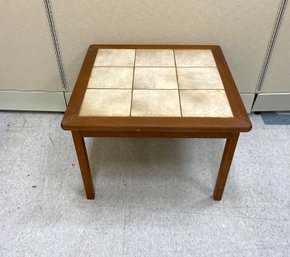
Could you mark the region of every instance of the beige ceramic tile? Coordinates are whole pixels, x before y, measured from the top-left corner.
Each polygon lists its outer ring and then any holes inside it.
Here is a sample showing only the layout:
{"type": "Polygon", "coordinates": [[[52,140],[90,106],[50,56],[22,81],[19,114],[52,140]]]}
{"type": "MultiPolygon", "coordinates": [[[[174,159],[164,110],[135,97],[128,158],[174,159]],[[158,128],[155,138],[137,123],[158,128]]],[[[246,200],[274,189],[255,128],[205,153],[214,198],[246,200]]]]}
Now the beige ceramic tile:
{"type": "Polygon", "coordinates": [[[137,49],[136,52],[136,66],[167,66],[174,67],[175,65],[173,51],[172,49],[137,49]]]}
{"type": "Polygon", "coordinates": [[[80,113],[80,116],[130,116],[131,92],[133,90],[122,89],[124,90],[108,89],[87,89],[82,105],[80,113]]]}
{"type": "Polygon", "coordinates": [[[132,88],[133,74],[133,66],[132,68],[110,67],[94,67],[88,84],[88,88],[132,88]]]}
{"type": "Polygon", "coordinates": [[[178,90],[133,90],[133,96],[131,116],[157,117],[180,117],[180,108],[179,101],[178,90]]]}
{"type": "Polygon", "coordinates": [[[218,68],[177,68],[178,80],[180,89],[224,89],[223,84],[219,73],[217,69],[218,68]]]}
{"type": "Polygon", "coordinates": [[[177,84],[176,73],[175,68],[135,68],[134,83],[134,88],[137,89],[176,89],[178,88],[177,84]]]}
{"type": "Polygon", "coordinates": [[[232,113],[224,90],[180,90],[181,103],[182,109],[182,113],[183,117],[224,117],[222,118],[228,117],[232,117],[232,113]]]}
{"type": "Polygon", "coordinates": [[[202,67],[206,67],[210,66],[211,67],[215,67],[216,65],[213,55],[211,50],[174,50],[176,61],[177,68],[178,67],[197,67],[201,66],[202,67]]]}
{"type": "Polygon", "coordinates": [[[94,65],[95,66],[134,66],[135,54],[135,49],[99,49],[96,58],[94,65]]]}

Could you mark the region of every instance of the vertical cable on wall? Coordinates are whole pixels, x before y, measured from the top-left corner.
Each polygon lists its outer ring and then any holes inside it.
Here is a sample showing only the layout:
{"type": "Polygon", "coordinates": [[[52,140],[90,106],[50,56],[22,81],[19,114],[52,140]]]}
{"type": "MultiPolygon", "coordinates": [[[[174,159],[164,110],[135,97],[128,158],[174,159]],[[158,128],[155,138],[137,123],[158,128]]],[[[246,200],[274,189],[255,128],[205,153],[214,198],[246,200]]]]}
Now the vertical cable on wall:
{"type": "Polygon", "coordinates": [[[278,11],[273,28],[268,46],[261,69],[256,89],[256,98],[257,96],[257,95],[260,91],[264,81],[269,64],[272,53],[277,39],[278,34],[286,7],[287,5],[288,0],[281,0],[278,11]]]}
{"type": "Polygon", "coordinates": [[[50,0],[44,0],[45,10],[46,8],[47,17],[50,29],[52,39],[56,57],[58,67],[61,81],[62,83],[62,85],[65,91],[68,91],[67,83],[63,65],[62,58],[58,41],[55,25],[52,10],[50,0]]]}

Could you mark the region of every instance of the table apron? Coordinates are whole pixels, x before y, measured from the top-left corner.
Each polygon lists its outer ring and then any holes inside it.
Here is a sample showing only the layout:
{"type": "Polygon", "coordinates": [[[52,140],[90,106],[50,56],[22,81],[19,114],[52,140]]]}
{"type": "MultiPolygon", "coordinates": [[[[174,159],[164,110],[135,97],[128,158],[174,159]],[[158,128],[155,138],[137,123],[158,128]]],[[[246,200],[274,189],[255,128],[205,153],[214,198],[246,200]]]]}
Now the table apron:
{"type": "Polygon", "coordinates": [[[151,131],[153,132],[147,131],[130,131],[126,132],[116,131],[77,131],[80,136],[83,137],[126,137],[131,138],[129,137],[152,138],[229,138],[234,134],[230,132],[175,132],[161,132],[151,131]]]}

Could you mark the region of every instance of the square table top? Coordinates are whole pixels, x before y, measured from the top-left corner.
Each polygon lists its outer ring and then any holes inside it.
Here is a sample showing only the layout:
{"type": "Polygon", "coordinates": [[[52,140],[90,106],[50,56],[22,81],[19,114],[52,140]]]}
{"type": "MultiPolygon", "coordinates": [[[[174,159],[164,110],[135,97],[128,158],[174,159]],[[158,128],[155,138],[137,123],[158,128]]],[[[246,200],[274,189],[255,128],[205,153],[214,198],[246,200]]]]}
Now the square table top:
{"type": "Polygon", "coordinates": [[[84,62],[62,123],[62,127],[69,130],[134,131],[219,131],[225,132],[234,131],[247,131],[251,130],[251,124],[221,50],[219,46],[170,46],[92,45],[89,49],[84,62]]]}

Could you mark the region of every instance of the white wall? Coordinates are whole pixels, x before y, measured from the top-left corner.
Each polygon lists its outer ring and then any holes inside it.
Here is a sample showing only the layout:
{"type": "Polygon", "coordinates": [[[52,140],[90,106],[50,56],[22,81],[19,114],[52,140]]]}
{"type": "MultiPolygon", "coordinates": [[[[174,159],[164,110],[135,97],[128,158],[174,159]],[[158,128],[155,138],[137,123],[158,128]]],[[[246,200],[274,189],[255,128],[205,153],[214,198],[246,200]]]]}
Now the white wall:
{"type": "Polygon", "coordinates": [[[0,15],[1,19],[0,26],[0,47],[1,51],[0,68],[0,90],[34,90],[57,91],[62,91],[62,87],[59,75],[54,51],[49,28],[46,16],[44,5],[42,1],[22,1],[10,0],[10,1],[0,1],[0,15]]]}
{"type": "Polygon", "coordinates": [[[241,93],[254,93],[262,63],[272,29],[280,0],[249,1],[239,0],[234,1],[230,0],[216,1],[209,0],[201,1],[194,0],[176,1],[161,0],[159,1],[151,0],[135,1],[137,0],[117,1],[113,0],[101,1],[90,0],[85,1],[52,0],[52,6],[55,17],[64,64],[70,90],[72,90],[85,53],[89,45],[93,43],[146,44],[220,44],[227,59],[241,93]]]}
{"type": "MultiPolygon", "coordinates": [[[[119,1],[111,0],[63,1],[50,0],[51,5],[62,58],[62,63],[70,92],[72,91],[86,51],[90,44],[110,44],[219,44],[223,50],[246,106],[250,110],[254,97],[259,76],[279,6],[281,0],[248,1],[238,0],[234,1],[228,0],[218,1],[206,0],[202,1],[192,0],[179,1],[175,0],[133,0],[119,1]]],[[[0,109],[22,109],[41,110],[64,110],[63,85],[61,81],[45,8],[44,1],[11,1],[0,1],[0,38],[1,59],[0,64],[0,99],[7,99],[0,102],[0,109]],[[21,94],[26,94],[23,104],[12,104],[17,99],[21,99],[21,94]],[[41,109],[41,101],[45,101],[44,107],[41,109]]],[[[289,74],[286,67],[289,66],[289,29],[289,7],[280,33],[263,86],[263,92],[290,92],[288,84],[289,74]]]]}

